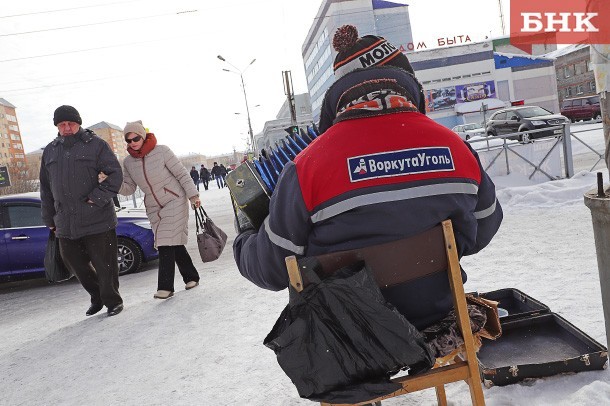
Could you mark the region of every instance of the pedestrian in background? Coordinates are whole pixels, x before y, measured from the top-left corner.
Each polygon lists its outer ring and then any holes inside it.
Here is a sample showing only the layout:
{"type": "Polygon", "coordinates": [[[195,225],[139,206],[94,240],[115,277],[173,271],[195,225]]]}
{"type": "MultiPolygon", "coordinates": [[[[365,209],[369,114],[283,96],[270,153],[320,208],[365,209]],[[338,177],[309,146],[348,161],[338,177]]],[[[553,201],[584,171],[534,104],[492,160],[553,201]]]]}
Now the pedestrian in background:
{"type": "Polygon", "coordinates": [[[166,299],[174,295],[174,286],[175,266],[177,265],[187,290],[191,289],[199,285],[200,277],[185,246],[188,240],[189,201],[197,209],[201,204],[198,192],[187,170],[180,162],[168,146],[158,145],[154,134],[147,132],[140,121],[126,123],[124,133],[128,154],[124,161],[124,179],[119,194],[132,195],[138,186],[145,194],[144,201],[147,215],[151,223],[155,238],[155,244],[159,252],[158,291],[153,296],[158,299],[166,299]]]}
{"type": "Polygon", "coordinates": [[[81,128],[82,120],[78,111],[72,106],[62,105],[55,110],[53,121],[59,132],[59,136],[44,148],[40,170],[40,188],[43,223],[54,232],[59,241],[61,256],[69,270],[74,274],[91,297],[91,305],[86,312],[87,316],[95,314],[105,306],[110,317],[123,311],[123,301],[119,293],[116,225],[117,221],[114,200],[123,180],[122,170],[119,162],[107,143],[90,130],[81,128]],[[98,174],[101,170],[106,176],[103,182],[98,182],[98,174]]]}
{"type": "Polygon", "coordinates": [[[213,167],[211,171],[212,177],[216,180],[218,188],[224,188],[224,181],[222,175],[221,167],[219,166],[217,162],[214,162],[213,167]]]}
{"type": "Polygon", "coordinates": [[[226,177],[228,173],[227,168],[222,164],[220,164],[220,173],[222,178],[223,184],[223,188],[225,184],[226,186],[226,177]]]}
{"type": "Polygon", "coordinates": [[[192,166],[192,168],[190,172],[190,175],[195,185],[196,185],[197,191],[199,191],[199,182],[200,178],[199,173],[196,169],[195,166],[192,166]]]}
{"type": "Polygon", "coordinates": [[[200,173],[200,180],[203,184],[205,190],[208,190],[210,176],[210,172],[209,171],[204,165],[205,164],[201,164],[200,173]]]}

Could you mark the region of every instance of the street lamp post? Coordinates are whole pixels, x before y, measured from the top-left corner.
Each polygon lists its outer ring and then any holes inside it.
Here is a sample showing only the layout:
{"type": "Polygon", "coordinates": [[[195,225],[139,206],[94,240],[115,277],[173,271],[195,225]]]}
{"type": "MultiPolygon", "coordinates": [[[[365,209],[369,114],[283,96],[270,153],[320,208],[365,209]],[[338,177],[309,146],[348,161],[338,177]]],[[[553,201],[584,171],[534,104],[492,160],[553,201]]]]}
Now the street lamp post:
{"type": "Polygon", "coordinates": [[[252,150],[256,156],[256,146],[254,142],[253,133],[252,129],[248,103],[246,91],[244,82],[243,75],[248,68],[257,60],[255,59],[252,60],[245,69],[241,70],[233,65],[220,55],[218,55],[217,58],[233,67],[237,72],[227,69],[223,69],[223,71],[239,74],[241,81],[244,97],[246,108],[247,115],[249,136],[252,150]]]}

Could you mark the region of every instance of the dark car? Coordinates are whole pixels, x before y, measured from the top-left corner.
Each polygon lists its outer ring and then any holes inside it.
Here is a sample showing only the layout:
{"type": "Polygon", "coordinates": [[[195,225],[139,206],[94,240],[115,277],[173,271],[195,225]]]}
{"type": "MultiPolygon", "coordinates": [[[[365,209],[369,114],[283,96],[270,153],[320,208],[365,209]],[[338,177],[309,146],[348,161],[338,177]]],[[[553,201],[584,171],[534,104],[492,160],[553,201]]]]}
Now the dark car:
{"type": "MultiPolygon", "coordinates": [[[[486,134],[490,136],[505,135],[520,132],[559,126],[570,121],[565,116],[553,113],[539,106],[515,106],[499,110],[492,115],[486,124],[486,134]]],[[[551,129],[553,130],[541,131],[529,134],[530,139],[546,137],[558,135],[562,133],[563,129],[551,129]]],[[[511,138],[523,141],[523,135],[519,135],[511,138]]]]}
{"type": "Polygon", "coordinates": [[[600,95],[593,95],[595,96],[577,97],[579,98],[566,99],[562,102],[561,113],[573,122],[580,120],[600,120],[601,116],[600,95]]]}
{"type": "MultiPolygon", "coordinates": [[[[6,281],[11,280],[45,277],[44,262],[46,246],[50,230],[42,223],[40,194],[37,192],[16,195],[0,196],[0,280],[6,281]]],[[[143,262],[149,261],[158,257],[158,252],[154,247],[154,238],[150,223],[142,209],[123,209],[117,209],[118,223],[117,227],[119,272],[121,275],[136,271],[143,262]]]]}

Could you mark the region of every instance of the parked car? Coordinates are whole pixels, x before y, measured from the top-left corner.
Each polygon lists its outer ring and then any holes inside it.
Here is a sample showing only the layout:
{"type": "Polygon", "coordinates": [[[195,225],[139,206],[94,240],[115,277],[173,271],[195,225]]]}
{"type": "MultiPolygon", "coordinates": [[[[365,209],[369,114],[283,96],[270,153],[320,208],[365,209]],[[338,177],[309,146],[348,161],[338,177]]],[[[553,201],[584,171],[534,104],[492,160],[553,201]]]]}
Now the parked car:
{"type": "Polygon", "coordinates": [[[589,96],[567,99],[562,100],[561,113],[573,122],[580,120],[588,120],[592,119],[597,120],[601,119],[600,95],[592,95],[594,96],[589,96]]]}
{"type": "MultiPolygon", "coordinates": [[[[570,121],[563,115],[553,113],[539,106],[515,106],[499,110],[492,115],[486,124],[486,134],[489,136],[503,135],[526,131],[558,126],[570,121]]],[[[529,134],[530,139],[554,136],[562,133],[563,129],[554,129],[529,134]]],[[[519,135],[511,138],[523,141],[523,136],[519,135]]]]}
{"type": "MultiPolygon", "coordinates": [[[[11,280],[45,277],[44,266],[44,259],[47,241],[49,237],[49,229],[42,223],[40,194],[35,192],[16,195],[0,196],[0,280],[6,281],[11,280]]],[[[123,209],[117,209],[118,223],[117,227],[119,274],[123,275],[137,270],[143,262],[149,261],[158,257],[158,253],[154,246],[154,238],[150,223],[142,209],[123,209]]]]}
{"type": "Polygon", "coordinates": [[[485,135],[485,127],[480,123],[468,123],[466,124],[458,125],[452,128],[452,131],[456,132],[463,140],[468,140],[472,137],[481,135],[485,135]]]}

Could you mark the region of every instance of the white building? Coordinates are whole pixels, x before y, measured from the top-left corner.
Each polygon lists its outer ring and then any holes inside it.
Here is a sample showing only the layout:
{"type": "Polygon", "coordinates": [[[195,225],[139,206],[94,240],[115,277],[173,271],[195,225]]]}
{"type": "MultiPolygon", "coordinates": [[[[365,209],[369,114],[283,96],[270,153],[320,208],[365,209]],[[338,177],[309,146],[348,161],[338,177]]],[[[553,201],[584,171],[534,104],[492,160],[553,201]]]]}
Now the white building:
{"type": "MultiPolygon", "coordinates": [[[[275,149],[275,145],[288,135],[286,129],[292,125],[289,105],[287,99],[276,116],[276,120],[267,121],[261,133],[255,135],[254,140],[258,152],[264,149],[268,151],[271,147],[275,149]]],[[[302,128],[309,126],[313,123],[311,111],[311,100],[308,93],[294,95],[296,119],[296,125],[302,128]]]]}
{"type": "Polygon", "coordinates": [[[381,0],[323,0],[302,48],[302,52],[311,102],[311,109],[314,122],[319,122],[320,110],[325,92],[335,80],[332,67],[336,53],[332,47],[332,38],[337,28],[345,24],[351,24],[357,27],[360,37],[369,34],[382,36],[406,54],[426,92],[428,115],[436,121],[450,128],[458,124],[470,122],[482,122],[489,115],[488,111],[504,107],[521,100],[526,104],[535,104],[555,112],[559,111],[553,59],[540,56],[556,49],[556,44],[533,45],[533,57],[511,45],[508,37],[477,43],[469,42],[461,45],[410,52],[417,46],[413,44],[408,6],[381,0]]]}
{"type": "MultiPolygon", "coordinates": [[[[537,105],[555,112],[559,111],[554,63],[551,58],[513,53],[519,51],[507,45],[505,39],[501,39],[456,46],[420,51],[407,54],[417,77],[424,87],[427,103],[427,115],[437,122],[450,128],[458,124],[484,121],[483,104],[489,111],[511,105],[512,102],[537,105]]],[[[544,52],[547,48],[538,50],[544,52]]]]}

